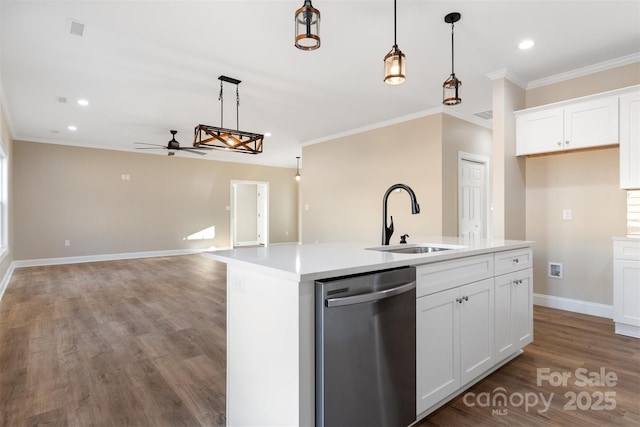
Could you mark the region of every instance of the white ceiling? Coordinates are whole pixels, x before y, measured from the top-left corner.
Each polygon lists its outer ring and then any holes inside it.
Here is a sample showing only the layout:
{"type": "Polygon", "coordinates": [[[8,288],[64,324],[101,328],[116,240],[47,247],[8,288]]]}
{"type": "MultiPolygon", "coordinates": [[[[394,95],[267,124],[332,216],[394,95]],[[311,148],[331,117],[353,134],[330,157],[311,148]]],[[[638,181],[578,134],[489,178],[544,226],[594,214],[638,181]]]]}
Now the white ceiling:
{"type": "MultiPolygon", "coordinates": [[[[177,129],[181,146],[191,146],[194,126],[201,124],[220,126],[219,75],[240,79],[240,130],[260,133],[270,131],[262,154],[252,155],[214,151],[203,158],[293,167],[304,144],[397,118],[441,107],[441,85],[450,72],[450,26],[442,20],[448,12],[459,11],[463,18],[455,26],[456,74],[462,81],[462,105],[444,108],[465,116],[491,109],[491,81],[486,74],[505,69],[523,84],[600,63],[640,54],[640,1],[428,1],[398,0],[397,43],[407,58],[407,82],[401,86],[388,86],[382,82],[383,58],[393,45],[393,2],[389,0],[364,1],[314,0],[314,6],[320,10],[322,47],[315,51],[300,51],[293,46],[294,13],[303,0],[275,1],[65,1],[1,0],[0,79],[4,106],[15,139],[134,151],[134,141],[164,144],[170,139],[169,129],[177,129]],[[71,19],[86,25],[83,37],[68,33],[71,19]],[[529,51],[518,51],[517,44],[527,37],[537,42],[529,51]],[[89,99],[89,107],[77,106],[76,99],[89,99]],[[71,123],[79,129],[73,132],[66,129],[71,123]],[[67,104],[58,102],[57,97],[67,97],[67,104]]],[[[225,127],[235,128],[235,86],[225,85],[225,127]]],[[[181,151],[180,156],[199,157],[181,151]]]]}

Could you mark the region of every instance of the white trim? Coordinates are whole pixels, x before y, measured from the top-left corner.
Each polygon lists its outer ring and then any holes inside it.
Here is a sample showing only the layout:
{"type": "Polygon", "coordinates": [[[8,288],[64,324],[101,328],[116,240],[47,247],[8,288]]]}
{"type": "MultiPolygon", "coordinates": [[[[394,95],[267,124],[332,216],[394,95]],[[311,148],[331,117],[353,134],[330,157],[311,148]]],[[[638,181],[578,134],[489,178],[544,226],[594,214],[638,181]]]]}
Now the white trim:
{"type": "Polygon", "coordinates": [[[640,327],[616,322],[615,325],[615,333],[618,334],[636,338],[640,338],[640,327]]]}
{"type": "Polygon", "coordinates": [[[51,265],[69,264],[118,260],[169,256],[175,256],[201,253],[204,249],[179,249],[177,250],[154,251],[108,254],[84,256],[68,257],[52,258],[25,260],[14,261],[12,266],[19,267],[46,266],[51,265]]]}
{"type": "Polygon", "coordinates": [[[584,314],[606,318],[613,319],[613,306],[609,305],[555,296],[533,293],[533,300],[535,305],[536,305],[564,310],[584,314]]]}
{"type": "Polygon", "coordinates": [[[430,109],[417,112],[376,123],[353,129],[343,132],[304,142],[299,145],[306,146],[337,139],[393,125],[441,113],[449,115],[492,130],[492,124],[482,119],[472,116],[466,115],[457,111],[452,107],[439,106],[430,109]]]}
{"type": "Polygon", "coordinates": [[[640,53],[634,53],[629,55],[611,60],[598,63],[570,71],[550,76],[529,82],[526,86],[527,90],[549,85],[599,72],[619,67],[637,62],[640,62],[640,53]]]}
{"type": "Polygon", "coordinates": [[[15,268],[15,262],[12,262],[6,272],[1,282],[0,283],[0,301],[1,301],[10,281],[15,268]]]}
{"type": "Polygon", "coordinates": [[[510,81],[523,89],[527,89],[527,84],[520,78],[516,76],[505,68],[504,68],[488,73],[485,75],[491,80],[506,79],[510,81]]]}

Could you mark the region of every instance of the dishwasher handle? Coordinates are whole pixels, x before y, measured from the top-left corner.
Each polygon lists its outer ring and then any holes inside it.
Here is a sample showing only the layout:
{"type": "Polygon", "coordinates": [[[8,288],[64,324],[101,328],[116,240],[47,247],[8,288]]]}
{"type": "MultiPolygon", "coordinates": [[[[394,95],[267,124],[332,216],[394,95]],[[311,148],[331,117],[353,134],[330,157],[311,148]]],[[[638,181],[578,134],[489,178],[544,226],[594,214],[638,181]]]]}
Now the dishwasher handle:
{"type": "Polygon", "coordinates": [[[392,297],[406,292],[416,288],[416,282],[413,281],[408,283],[392,288],[376,292],[336,298],[330,298],[326,299],[326,307],[330,308],[377,301],[392,297]]]}

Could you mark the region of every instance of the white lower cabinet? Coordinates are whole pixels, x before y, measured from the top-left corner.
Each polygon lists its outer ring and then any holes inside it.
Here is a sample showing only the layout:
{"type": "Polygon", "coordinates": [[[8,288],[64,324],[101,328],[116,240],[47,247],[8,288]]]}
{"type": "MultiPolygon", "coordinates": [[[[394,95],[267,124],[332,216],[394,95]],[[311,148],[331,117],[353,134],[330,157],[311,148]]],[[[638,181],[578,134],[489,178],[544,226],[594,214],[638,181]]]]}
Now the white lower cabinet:
{"type": "Polygon", "coordinates": [[[615,329],[616,333],[633,337],[640,338],[640,239],[626,239],[622,238],[614,241],[613,280],[613,284],[614,296],[613,301],[615,329]]]}
{"type": "Polygon", "coordinates": [[[502,360],[532,342],[533,338],[533,294],[532,289],[533,281],[532,268],[495,277],[495,354],[497,360],[502,360]]]}
{"type": "Polygon", "coordinates": [[[490,278],[418,298],[417,303],[416,333],[417,339],[417,415],[425,411],[483,373],[494,364],[493,353],[494,307],[494,279],[490,278]]]}
{"type": "Polygon", "coordinates": [[[417,288],[416,317],[416,398],[417,417],[425,416],[450,399],[518,354],[521,349],[533,341],[533,298],[532,251],[531,247],[515,249],[416,266],[417,288]]]}

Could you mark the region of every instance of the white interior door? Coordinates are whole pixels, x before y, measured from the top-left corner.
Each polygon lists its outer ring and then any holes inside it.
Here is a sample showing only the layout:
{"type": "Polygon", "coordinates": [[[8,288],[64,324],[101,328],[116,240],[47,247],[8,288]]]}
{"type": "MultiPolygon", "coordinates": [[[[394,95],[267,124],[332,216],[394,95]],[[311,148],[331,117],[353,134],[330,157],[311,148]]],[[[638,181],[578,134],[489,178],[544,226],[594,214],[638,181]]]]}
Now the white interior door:
{"type": "Polygon", "coordinates": [[[459,203],[458,207],[459,215],[459,221],[458,226],[459,232],[459,236],[468,239],[479,239],[487,236],[488,176],[488,159],[478,156],[460,153],[459,162],[459,180],[459,203]]]}
{"type": "Polygon", "coordinates": [[[265,245],[268,243],[268,183],[247,181],[232,181],[231,186],[231,207],[230,220],[231,226],[231,243],[232,247],[242,246],[265,245]]]}

